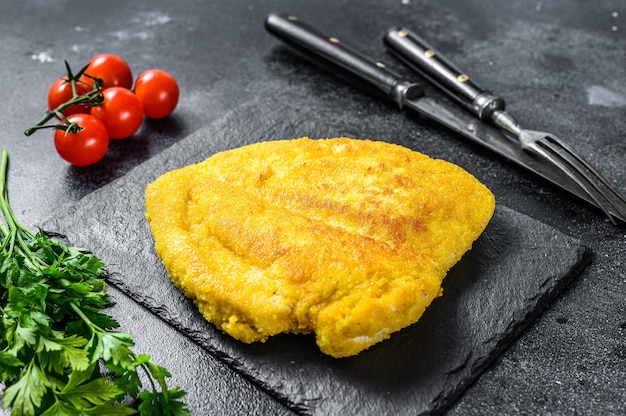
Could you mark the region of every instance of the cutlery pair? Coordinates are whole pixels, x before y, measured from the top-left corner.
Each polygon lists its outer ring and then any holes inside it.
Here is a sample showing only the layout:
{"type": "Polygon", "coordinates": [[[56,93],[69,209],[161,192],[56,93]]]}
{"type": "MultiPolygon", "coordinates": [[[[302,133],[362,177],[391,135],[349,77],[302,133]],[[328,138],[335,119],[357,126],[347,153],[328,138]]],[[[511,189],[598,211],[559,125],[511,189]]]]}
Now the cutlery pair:
{"type": "Polygon", "coordinates": [[[617,219],[626,222],[626,198],[589,162],[569,145],[552,134],[524,129],[505,109],[504,100],[483,89],[427,44],[416,34],[405,28],[398,27],[390,29],[384,36],[384,42],[388,49],[404,63],[433,83],[457,101],[462,107],[425,95],[422,86],[403,79],[380,62],[374,61],[335,38],[324,35],[295,17],[287,14],[275,13],[269,15],[265,22],[266,29],[292,47],[333,72],[338,72],[358,86],[389,99],[401,108],[409,108],[442,124],[456,132],[505,157],[601,209],[604,214],[615,224],[617,219]]]}

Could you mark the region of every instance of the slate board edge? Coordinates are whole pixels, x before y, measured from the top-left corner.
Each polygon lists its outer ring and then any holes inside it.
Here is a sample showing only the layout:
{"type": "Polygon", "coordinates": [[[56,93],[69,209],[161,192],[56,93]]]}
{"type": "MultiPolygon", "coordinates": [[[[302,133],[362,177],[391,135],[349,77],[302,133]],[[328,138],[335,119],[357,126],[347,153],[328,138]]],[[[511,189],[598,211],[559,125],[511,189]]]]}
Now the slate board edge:
{"type": "Polygon", "coordinates": [[[219,350],[207,342],[202,342],[203,336],[198,336],[197,331],[186,326],[165,308],[155,307],[151,297],[138,295],[134,289],[115,277],[116,273],[106,275],[106,280],[110,285],[115,287],[152,314],[184,336],[190,341],[211,355],[211,356],[231,369],[272,398],[280,403],[290,410],[300,415],[310,415],[311,408],[304,403],[296,402],[288,396],[281,393],[246,371],[246,366],[241,363],[239,359],[230,355],[226,352],[219,350]]]}
{"type": "MultiPolygon", "coordinates": [[[[188,328],[184,325],[180,325],[180,321],[166,312],[163,308],[151,306],[149,296],[136,295],[133,289],[126,285],[119,279],[115,278],[114,274],[109,274],[108,281],[142,306],[181,333],[197,345],[201,347],[215,358],[227,365],[243,377],[293,411],[300,414],[311,414],[317,409],[307,406],[307,402],[298,402],[276,390],[247,371],[245,366],[240,360],[217,349],[207,342],[203,342],[203,337],[198,335],[195,330],[188,328]],[[188,333],[182,332],[183,327],[188,333]]],[[[574,265],[568,274],[562,278],[541,298],[537,301],[535,307],[515,325],[511,333],[507,336],[494,342],[496,350],[487,359],[474,362],[472,368],[476,370],[475,374],[470,375],[453,390],[449,394],[435,398],[431,403],[428,412],[441,412],[451,405],[453,401],[461,395],[469,385],[479,377],[482,373],[531,322],[538,316],[545,305],[551,301],[558,292],[563,289],[588,262],[588,257],[585,262],[581,261],[574,265]]],[[[70,217],[78,211],[81,205],[80,201],[66,208],[62,214],[51,218],[48,224],[52,224],[61,217],[70,217]]],[[[250,107],[252,103],[258,103],[266,100],[260,99],[252,101],[228,114],[218,121],[222,123],[234,114],[250,107]]],[[[582,248],[579,241],[566,236],[571,241],[577,244],[576,250],[583,250],[585,258],[590,256],[587,248],[582,248]]],[[[139,166],[113,182],[123,181],[125,177],[132,176],[133,171],[142,167],[139,166]]],[[[201,129],[190,134],[191,137],[202,134],[205,129],[201,129]]],[[[173,150],[182,145],[182,141],[170,147],[169,151],[173,150]]],[[[108,186],[93,192],[92,197],[104,191],[108,186]]],[[[237,147],[241,143],[230,143],[231,147],[237,147]]],[[[511,208],[499,206],[513,212],[511,208]]],[[[165,164],[170,161],[166,157],[165,164]]]]}
{"type": "Polygon", "coordinates": [[[571,269],[560,279],[551,279],[553,286],[542,295],[535,304],[535,307],[530,310],[522,317],[518,319],[510,331],[503,337],[497,340],[492,348],[494,352],[491,356],[478,360],[472,364],[475,373],[469,376],[446,396],[435,398],[434,405],[429,411],[422,414],[436,415],[444,413],[467,389],[470,385],[476,381],[488,368],[520,335],[527,328],[541,315],[543,310],[588,266],[592,259],[592,251],[588,246],[580,245],[578,251],[581,260],[572,265],[571,269]]]}
{"type": "MultiPolygon", "coordinates": [[[[551,287],[534,303],[534,307],[526,312],[523,316],[515,320],[512,329],[501,338],[496,337],[492,340],[493,346],[489,348],[494,353],[467,364],[472,366],[472,370],[467,377],[446,395],[437,397],[431,402],[431,406],[423,414],[435,415],[442,414],[464,393],[466,389],[482,375],[487,369],[508,347],[514,340],[540,316],[544,308],[550,304],[586,267],[591,262],[592,252],[590,248],[582,244],[576,247],[580,260],[572,265],[570,269],[561,279],[550,279],[551,287]]],[[[158,303],[148,296],[141,296],[130,286],[125,284],[123,280],[115,276],[120,273],[109,273],[107,277],[107,281],[161,320],[182,334],[192,342],[235,371],[255,386],[286,407],[298,414],[305,415],[312,415],[311,411],[316,410],[305,403],[297,402],[287,395],[282,394],[247,371],[247,367],[236,358],[216,348],[209,343],[202,341],[203,337],[196,334],[197,331],[186,326],[174,315],[170,314],[168,309],[154,306],[158,303]]]]}

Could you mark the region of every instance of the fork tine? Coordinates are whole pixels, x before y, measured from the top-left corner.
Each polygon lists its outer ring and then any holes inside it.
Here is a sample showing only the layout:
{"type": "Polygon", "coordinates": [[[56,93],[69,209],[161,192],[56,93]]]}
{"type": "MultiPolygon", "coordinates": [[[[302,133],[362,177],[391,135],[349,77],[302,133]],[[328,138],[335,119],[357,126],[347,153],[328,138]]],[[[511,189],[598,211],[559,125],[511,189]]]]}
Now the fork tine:
{"type": "Polygon", "coordinates": [[[548,159],[564,173],[579,185],[596,203],[614,225],[615,223],[613,217],[606,205],[606,201],[611,205],[620,216],[625,217],[624,212],[613,199],[610,194],[601,189],[596,180],[600,181],[603,184],[620,200],[626,203],[626,198],[619,193],[598,170],[593,167],[589,162],[570,146],[553,136],[545,134],[544,140],[537,141],[533,149],[543,157],[548,159]],[[604,198],[604,202],[593,192],[592,187],[604,198]],[[583,167],[593,174],[591,176],[583,167]]]}
{"type": "Polygon", "coordinates": [[[553,142],[564,148],[568,153],[574,157],[591,172],[616,196],[623,202],[626,203],[626,197],[619,192],[595,167],[573,148],[565,142],[553,136],[548,135],[547,137],[553,142]]]}

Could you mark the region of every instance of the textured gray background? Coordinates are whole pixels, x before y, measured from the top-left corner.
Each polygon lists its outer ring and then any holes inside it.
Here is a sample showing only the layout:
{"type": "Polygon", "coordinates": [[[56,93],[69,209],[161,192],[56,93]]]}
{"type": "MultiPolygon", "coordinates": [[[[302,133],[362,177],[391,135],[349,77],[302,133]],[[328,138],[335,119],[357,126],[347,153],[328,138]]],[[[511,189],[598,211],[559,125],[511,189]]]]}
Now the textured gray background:
{"type": "MultiPolygon", "coordinates": [[[[295,110],[307,115],[306,122],[293,126],[293,135],[345,135],[376,138],[401,131],[417,150],[458,163],[476,175],[494,191],[498,201],[585,242],[594,252],[593,263],[544,313],[451,408],[450,414],[623,414],[626,410],[626,228],[613,226],[596,211],[445,130],[372,99],[321,72],[292,55],[263,30],[263,19],[271,11],[288,11],[379,58],[406,75],[411,74],[386,54],[380,38],[387,28],[401,23],[421,33],[480,83],[506,98],[509,109],[528,125],[563,136],[603,169],[623,191],[626,184],[626,5],[622,0],[587,2],[569,0],[502,2],[484,0],[394,1],[178,1],[94,2],[33,0],[11,3],[0,16],[1,95],[2,101],[0,144],[11,154],[10,193],[15,212],[28,225],[40,223],[188,135],[256,97],[272,97],[287,91],[298,98],[295,110]],[[137,73],[152,66],[170,70],[180,81],[182,93],[179,108],[171,119],[146,123],[136,137],[112,144],[111,152],[100,165],[84,169],[70,168],[57,156],[48,131],[26,139],[21,132],[43,114],[47,86],[62,73],[64,58],[77,67],[95,54],[107,51],[123,55],[137,73]],[[341,120],[380,119],[371,131],[341,130],[341,120]],[[333,120],[316,119],[315,110],[320,105],[337,110],[333,120]],[[309,106],[306,96],[316,97],[309,106]]],[[[151,352],[156,360],[182,363],[181,373],[173,370],[174,382],[187,388],[199,414],[288,413],[284,407],[246,380],[202,351],[113,289],[118,304],[110,311],[128,330],[137,334],[137,350],[151,352]],[[210,391],[200,391],[189,372],[214,380],[210,391]],[[154,344],[155,333],[171,347],[163,350],[154,344]]]]}

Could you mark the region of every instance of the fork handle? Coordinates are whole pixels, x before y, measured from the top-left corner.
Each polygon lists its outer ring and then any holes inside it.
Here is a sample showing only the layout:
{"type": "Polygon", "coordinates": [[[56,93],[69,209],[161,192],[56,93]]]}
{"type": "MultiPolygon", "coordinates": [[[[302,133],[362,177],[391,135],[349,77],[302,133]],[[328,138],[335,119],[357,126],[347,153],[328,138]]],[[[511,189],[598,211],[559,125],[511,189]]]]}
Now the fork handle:
{"type": "Polygon", "coordinates": [[[403,27],[395,27],[388,30],[384,37],[384,42],[390,51],[406,64],[439,87],[474,113],[482,120],[490,120],[496,111],[500,112],[505,110],[505,103],[503,99],[495,96],[475,83],[464,73],[431,47],[415,33],[403,27]]]}

